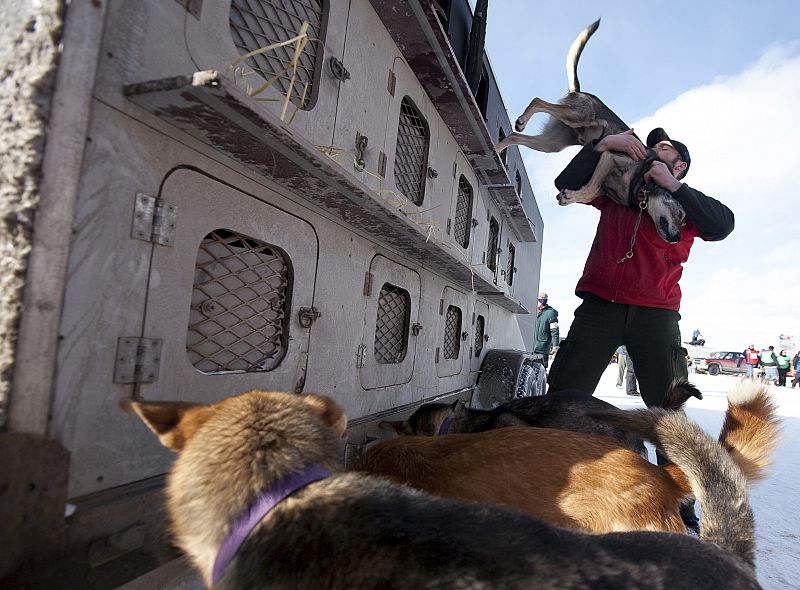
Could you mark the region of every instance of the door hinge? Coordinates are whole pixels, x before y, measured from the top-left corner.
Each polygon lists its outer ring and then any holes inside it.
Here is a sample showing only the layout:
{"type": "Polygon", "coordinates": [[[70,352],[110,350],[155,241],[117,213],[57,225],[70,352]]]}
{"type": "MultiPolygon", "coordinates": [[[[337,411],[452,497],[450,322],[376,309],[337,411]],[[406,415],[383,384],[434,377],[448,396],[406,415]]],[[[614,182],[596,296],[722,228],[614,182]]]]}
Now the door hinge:
{"type": "Polygon", "coordinates": [[[366,344],[360,344],[357,349],[356,360],[356,368],[362,368],[365,366],[366,352],[366,344]]]}
{"type": "Polygon", "coordinates": [[[363,296],[371,296],[372,286],[374,274],[366,271],[365,276],[363,290],[363,296]]]}
{"type": "Polygon", "coordinates": [[[435,351],[435,363],[439,364],[438,363],[439,361],[440,349],[438,346],[435,351]]]}
{"type": "Polygon", "coordinates": [[[446,233],[448,235],[450,235],[451,229],[451,218],[448,218],[447,222],[446,233]]]}
{"type": "Polygon", "coordinates": [[[122,384],[129,383],[151,383],[157,381],[159,372],[162,346],[162,339],[152,339],[133,337],[122,337],[118,339],[114,376],[114,383],[122,384]]]}
{"type": "Polygon", "coordinates": [[[440,299],[439,311],[439,315],[441,315],[443,314],[444,306],[444,299],[440,299]]]}
{"type": "Polygon", "coordinates": [[[136,195],[131,237],[141,240],[167,246],[172,246],[175,238],[175,232],[177,213],[177,206],[166,204],[163,198],[157,198],[140,192],[136,195]]]}
{"type": "Polygon", "coordinates": [[[393,71],[389,69],[389,74],[388,78],[387,89],[389,93],[393,98],[395,94],[396,77],[393,71]]]}

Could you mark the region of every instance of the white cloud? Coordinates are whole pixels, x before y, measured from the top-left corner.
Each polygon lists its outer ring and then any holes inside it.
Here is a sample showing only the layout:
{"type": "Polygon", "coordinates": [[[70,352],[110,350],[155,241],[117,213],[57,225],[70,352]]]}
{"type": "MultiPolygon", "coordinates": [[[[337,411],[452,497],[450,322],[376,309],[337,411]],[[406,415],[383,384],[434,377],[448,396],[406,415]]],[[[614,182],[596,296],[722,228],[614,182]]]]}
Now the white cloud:
{"type": "MultiPolygon", "coordinates": [[[[730,206],[736,217],[736,230],[725,240],[714,244],[696,241],[681,283],[683,294],[681,329],[685,338],[696,328],[701,329],[712,347],[739,350],[751,342],[758,346],[777,345],[779,334],[792,334],[800,341],[800,265],[796,262],[800,247],[800,198],[797,177],[799,165],[797,142],[800,132],[800,109],[796,106],[800,90],[800,43],[771,46],[760,59],[737,76],[719,77],[708,84],[685,92],[633,126],[641,138],[654,126],[663,126],[670,135],[687,143],[692,155],[692,166],[686,182],[730,206]]],[[[522,148],[545,223],[541,286],[551,295],[551,302],[559,309],[561,323],[565,328],[571,322],[573,309],[579,302],[572,294],[583,267],[596,228],[597,212],[586,206],[574,205],[561,209],[556,203],[552,181],[575,153],[574,149],[560,154],[540,154],[522,148]]]]}

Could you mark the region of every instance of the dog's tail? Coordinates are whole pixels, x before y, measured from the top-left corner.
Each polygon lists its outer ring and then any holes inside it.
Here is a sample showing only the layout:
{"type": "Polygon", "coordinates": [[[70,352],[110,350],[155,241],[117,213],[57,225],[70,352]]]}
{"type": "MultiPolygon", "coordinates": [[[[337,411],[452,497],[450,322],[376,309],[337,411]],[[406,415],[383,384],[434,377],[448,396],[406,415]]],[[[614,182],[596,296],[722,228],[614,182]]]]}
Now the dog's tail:
{"type": "Polygon", "coordinates": [[[684,404],[688,401],[689,397],[695,397],[702,400],[703,396],[699,389],[687,380],[683,379],[674,379],[666,391],[665,397],[661,405],[662,408],[675,411],[683,409],[684,404]]]}
{"type": "Polygon", "coordinates": [[[612,412],[597,417],[637,434],[654,443],[674,464],[665,467],[679,486],[684,477],[688,479],[689,487],[700,502],[703,510],[700,538],[720,545],[752,566],[754,562],[754,523],[747,493],[748,477],[761,478],[777,442],[779,423],[765,387],[757,383],[743,382],[732,391],[720,441],[715,441],[696,424],[682,413],[660,409],[612,412]]]}
{"type": "Polygon", "coordinates": [[[771,464],[774,452],[779,440],[780,430],[780,421],[776,413],[775,404],[768,394],[767,387],[762,384],[744,379],[729,392],[729,405],[719,437],[719,441],[744,473],[749,484],[765,478],[766,468],[771,464]]]}
{"type": "Polygon", "coordinates": [[[580,92],[580,85],[577,73],[577,67],[582,52],[589,39],[599,26],[600,18],[581,32],[572,44],[568,52],[566,64],[569,87],[569,92],[580,92]]]}

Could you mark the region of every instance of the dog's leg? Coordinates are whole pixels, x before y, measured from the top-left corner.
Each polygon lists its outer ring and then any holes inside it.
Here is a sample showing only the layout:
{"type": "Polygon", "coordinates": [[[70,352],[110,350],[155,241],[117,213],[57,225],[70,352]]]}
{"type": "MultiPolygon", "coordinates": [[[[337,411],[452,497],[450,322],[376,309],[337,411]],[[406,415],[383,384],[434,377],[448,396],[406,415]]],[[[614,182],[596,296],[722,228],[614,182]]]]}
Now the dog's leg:
{"type": "Polygon", "coordinates": [[[611,152],[604,152],[601,157],[591,179],[586,185],[579,189],[574,191],[572,190],[562,189],[557,196],[558,203],[563,206],[574,203],[589,203],[599,195],[600,189],[606,177],[616,166],[616,156],[611,152]]]}
{"type": "Polygon", "coordinates": [[[503,139],[497,146],[497,151],[501,152],[511,145],[522,145],[537,151],[549,153],[557,152],[562,150],[569,145],[575,145],[571,142],[565,143],[561,137],[554,137],[548,134],[544,133],[534,136],[527,135],[520,133],[512,132],[509,136],[503,139]]]}
{"type": "Polygon", "coordinates": [[[558,105],[544,101],[536,96],[530,103],[523,113],[523,114],[518,117],[515,123],[515,130],[518,132],[522,132],[530,119],[536,112],[548,112],[547,108],[557,108],[558,105]]]}
{"type": "Polygon", "coordinates": [[[523,130],[532,116],[538,112],[546,113],[570,127],[585,127],[594,124],[593,114],[586,111],[586,105],[593,102],[584,95],[567,96],[563,99],[568,104],[561,104],[551,103],[538,98],[534,98],[524,112],[515,122],[515,128],[519,133],[523,130]]]}

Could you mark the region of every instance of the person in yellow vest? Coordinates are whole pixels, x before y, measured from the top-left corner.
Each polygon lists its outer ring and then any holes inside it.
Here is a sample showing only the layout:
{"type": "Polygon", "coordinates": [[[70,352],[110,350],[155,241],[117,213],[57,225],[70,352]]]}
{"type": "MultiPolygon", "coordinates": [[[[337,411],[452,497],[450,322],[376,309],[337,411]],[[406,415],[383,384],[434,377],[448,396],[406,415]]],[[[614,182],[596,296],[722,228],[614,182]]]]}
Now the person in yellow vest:
{"type": "Polygon", "coordinates": [[[777,358],[774,352],[774,346],[770,345],[767,349],[761,352],[760,360],[760,364],[764,367],[765,371],[764,380],[767,381],[777,382],[778,378],[778,367],[777,358]]]}
{"type": "Polygon", "coordinates": [[[786,378],[790,368],[791,360],[786,350],[784,348],[776,358],[778,375],[778,386],[786,386],[786,378]]]}

